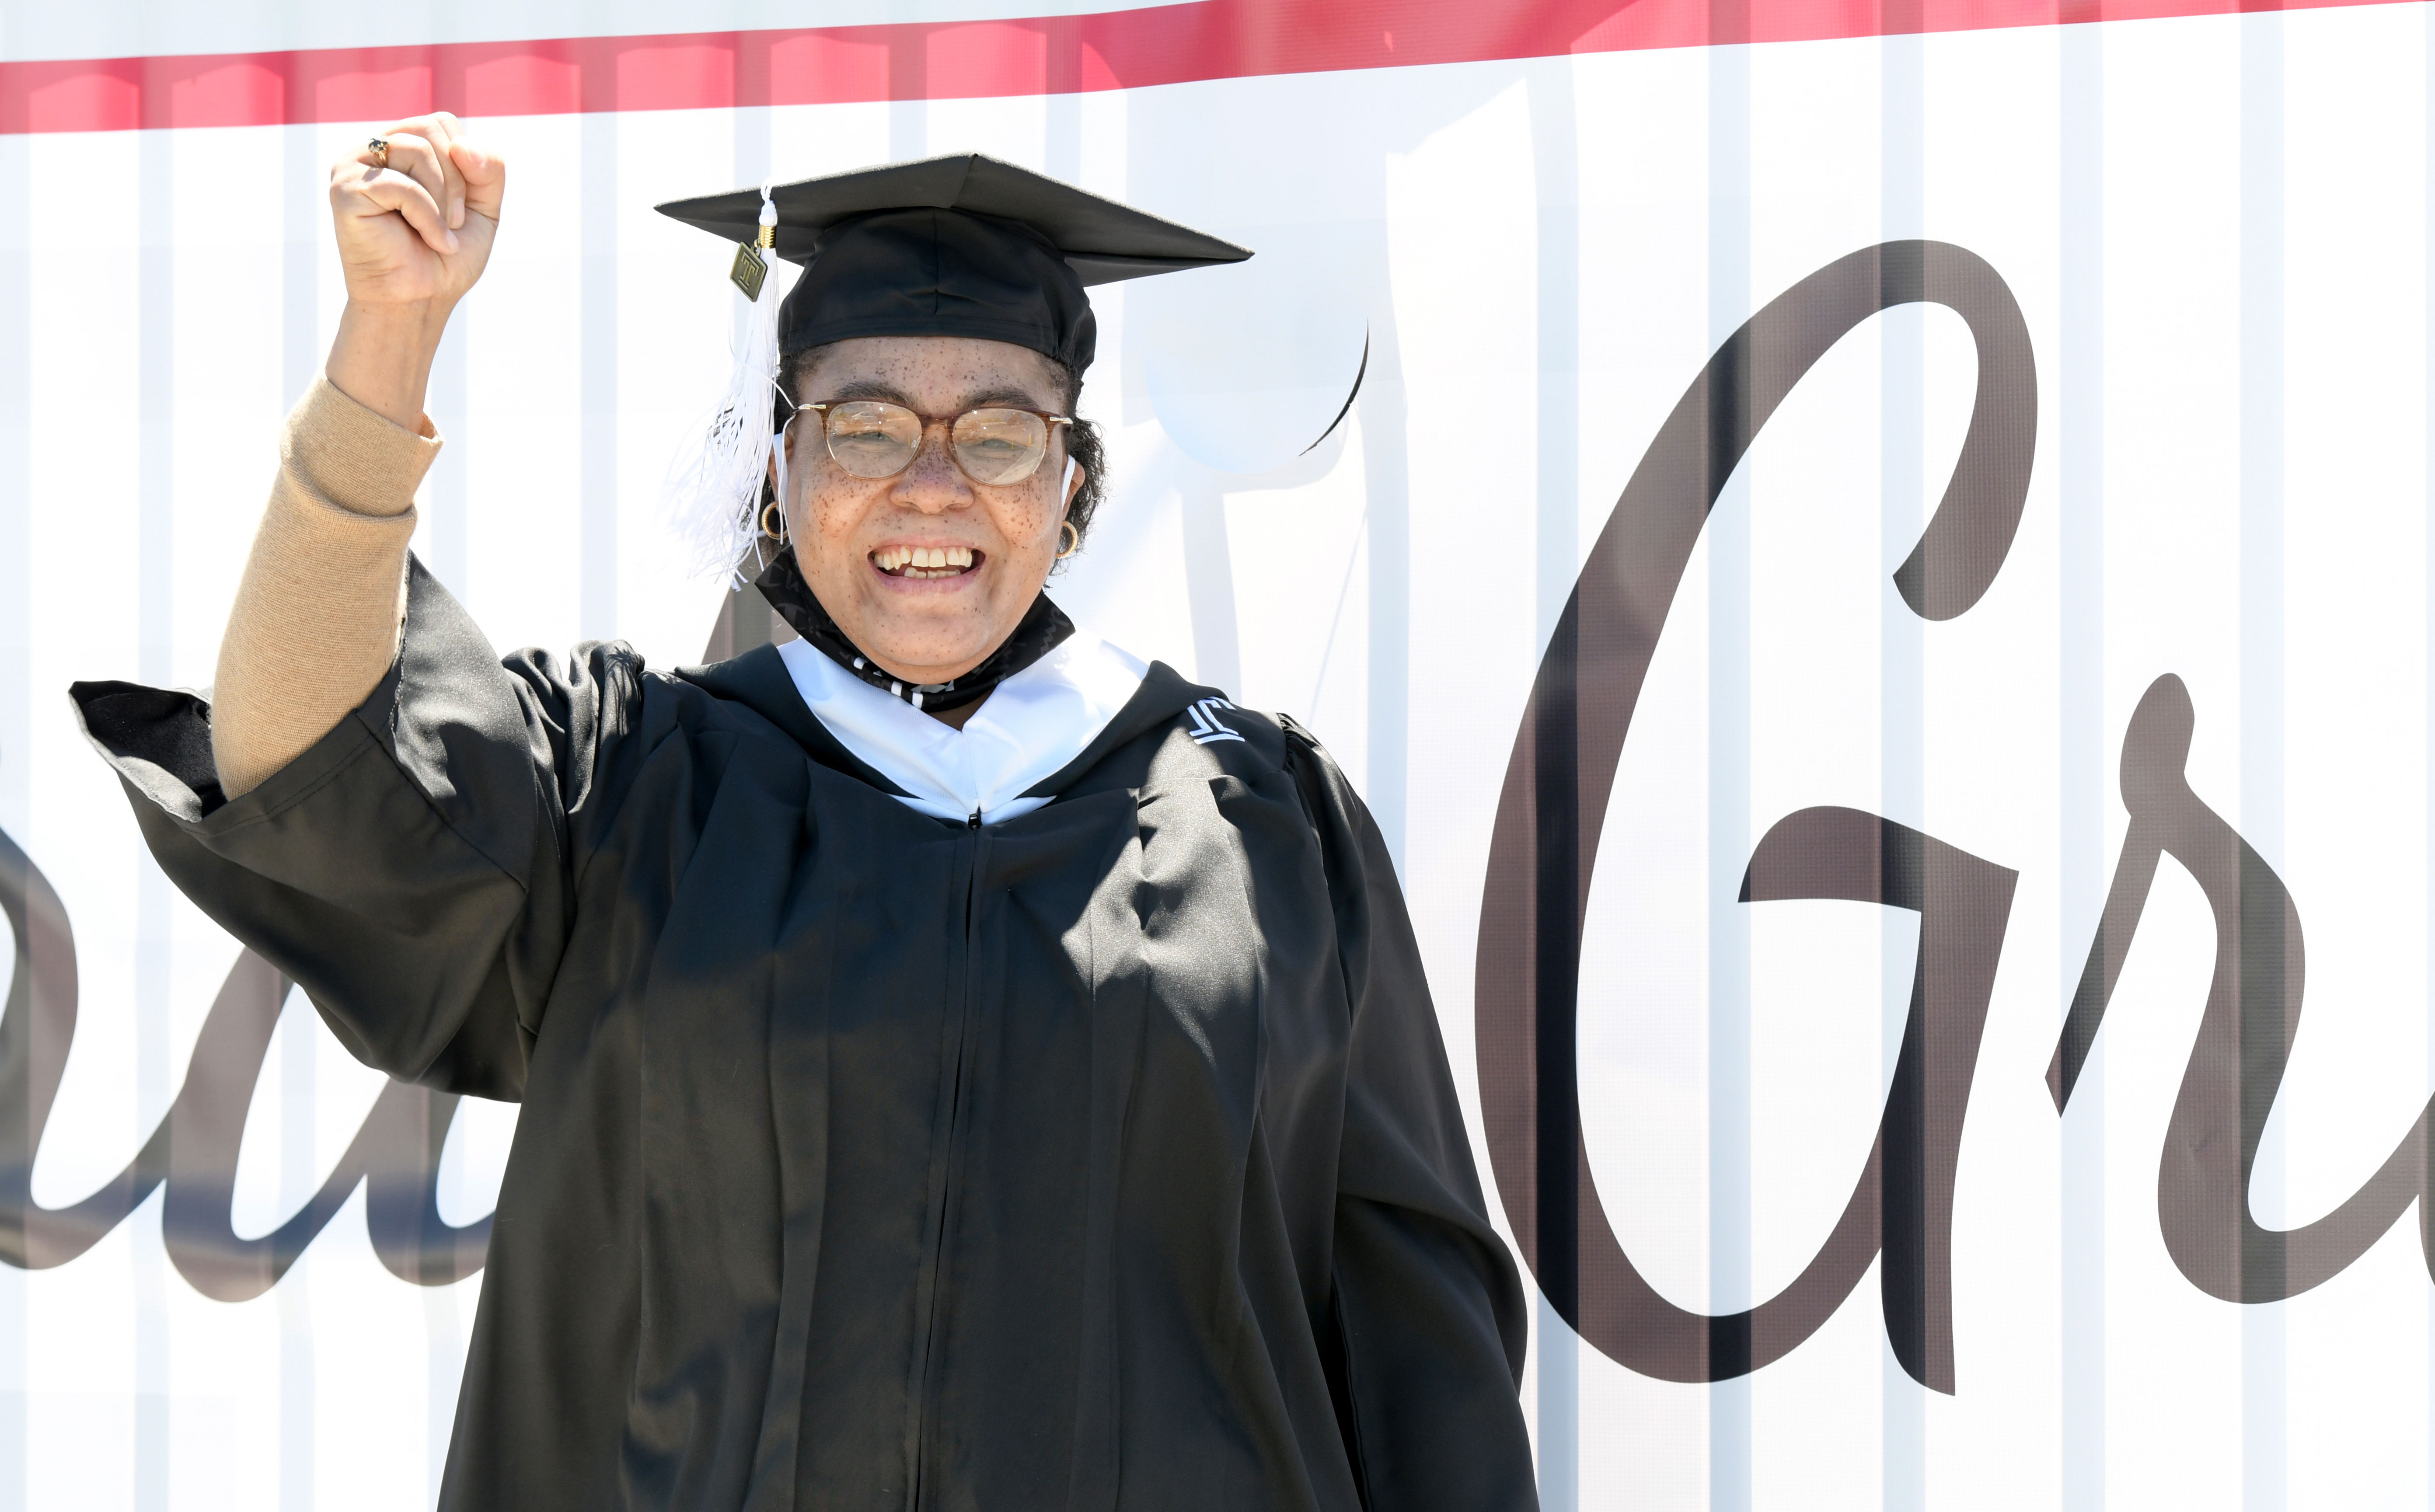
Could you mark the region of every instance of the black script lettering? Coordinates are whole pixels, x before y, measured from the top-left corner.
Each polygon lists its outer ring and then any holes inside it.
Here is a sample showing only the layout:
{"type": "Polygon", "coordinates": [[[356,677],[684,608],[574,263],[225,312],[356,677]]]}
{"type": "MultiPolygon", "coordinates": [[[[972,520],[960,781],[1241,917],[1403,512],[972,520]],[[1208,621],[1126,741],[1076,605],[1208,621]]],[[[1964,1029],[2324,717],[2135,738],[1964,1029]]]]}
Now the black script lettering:
{"type": "Polygon", "coordinates": [[[436,1203],[439,1160],[458,1098],[393,1081],[387,1085],[334,1171],[304,1207],[271,1232],[252,1239],[238,1238],[230,1223],[233,1179],[246,1117],[290,983],[250,950],[240,954],[205,1020],[184,1082],[166,1115],[124,1172],[80,1202],[55,1210],[32,1199],[29,1179],[77,1030],[78,978],[73,930],[58,895],[21,848],[0,832],[0,906],[15,936],[14,969],[0,1022],[0,1262],[29,1270],[60,1265],[82,1255],[164,1184],[163,1236],[173,1265],[199,1293],[222,1301],[242,1301],[269,1290],[362,1182],[367,1186],[367,1220],[375,1252],[393,1275],[423,1285],[448,1284],[481,1266],[492,1219],[455,1228],[441,1219],[436,1203]]]}
{"type": "Polygon", "coordinates": [[[1693,548],[1719,492],[1775,408],[1824,352],[1860,322],[1896,304],[1928,301],[1953,308],[1970,327],[1979,358],[1974,411],[1952,478],[1920,541],[1893,577],[1906,604],[1929,621],[1955,618],[1979,600],[2005,560],[2026,500],[2037,421],[2034,363],[2026,323],[2003,279],[1977,256],[1950,244],[1905,240],[1859,250],[1810,275],[1758,312],[1718,350],[1666,420],[1597,540],[1543,657],[1500,793],[1485,885],[1477,969],[1477,1037],[1487,1138],[1504,1205],[1526,1259],[1556,1312],[1600,1351],[1639,1373],[1684,1383],[1733,1379],[1782,1357],[1823,1323],[1883,1247],[1888,1331],[1906,1369],[1935,1390],[1954,1389],[1948,1276],[1952,1167],[2014,874],[1894,824],[1847,811],[1808,811],[1782,821],[1759,846],[1744,893],[1753,901],[1814,889],[1922,910],[1921,951],[1896,1084],[1853,1197],[1826,1246],[1786,1292],[1747,1313],[1713,1318],[1676,1308],[1648,1284],[1618,1243],[1602,1209],[1579,1130],[1577,1028],[1580,938],[1597,847],[1618,760],[1649,664],[1693,548]],[[1782,834],[1807,836],[1824,849],[1802,862],[1782,834]]]}
{"type": "Polygon", "coordinates": [[[2215,1297],[2236,1302],[2276,1302],[2311,1289],[2344,1269],[2386,1233],[2413,1200],[2420,1203],[2422,1246],[2435,1275],[2435,1237],[2426,1224],[2429,1107],[2371,1178],[2335,1211],[2294,1230],[2263,1229],[2250,1211],[2250,1184],[2263,1131],[2281,1085],[2301,1018],[2305,968],[2302,926],[2295,902],[2270,865],[2188,786],[2186,763],[2195,729],[2195,708],[2182,680],[2167,674],[2151,684],[2134,712],[2121,751],[2120,786],[2131,822],[2096,936],[2046,1077],[2059,1114],[2066,1108],[2087,1060],[2149,898],[2161,856],[2168,853],[2195,878],[2208,902],[2216,929],[2216,957],[2206,1003],[2167,1128],[2159,1167],[2157,1199],[2162,1235],[2174,1263],[2193,1284],[2215,1297]]]}
{"type": "Polygon", "coordinates": [[[1800,810],[1777,822],[1756,847],[1744,880],[1740,902],[1829,899],[1878,903],[1920,913],[1921,924],[1906,1026],[1877,1137],[1843,1214],[1823,1247],[1791,1286],[1760,1308],[1726,1319],[1676,1313],[1673,1352],[1687,1360],[1705,1332],[1712,1361],[1721,1341],[1736,1345],[1751,1369],[1782,1356],[1823,1324],[1882,1248],[1881,1294],[1888,1337],[1897,1359],[1913,1378],[1949,1393],[1954,1373],[1951,1322],[1951,1219],[1961,1127],[2017,874],[1890,820],[1840,807],[1800,810]]]}

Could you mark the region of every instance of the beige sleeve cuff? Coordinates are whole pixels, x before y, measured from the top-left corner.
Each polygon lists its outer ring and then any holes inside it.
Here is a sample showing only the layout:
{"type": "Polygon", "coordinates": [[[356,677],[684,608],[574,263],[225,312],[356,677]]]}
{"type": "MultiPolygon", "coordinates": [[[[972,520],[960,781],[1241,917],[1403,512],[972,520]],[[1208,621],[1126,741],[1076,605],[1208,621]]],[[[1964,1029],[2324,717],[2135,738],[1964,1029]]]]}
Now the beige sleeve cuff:
{"type": "Polygon", "coordinates": [[[403,613],[405,561],[417,517],[412,497],[442,444],[426,418],[419,433],[406,431],[319,377],[287,419],[281,448],[282,463],[238,588],[217,662],[212,721],[215,760],[225,794],[232,799],[249,791],[315,744],[370,695],[394,660],[403,613]]]}

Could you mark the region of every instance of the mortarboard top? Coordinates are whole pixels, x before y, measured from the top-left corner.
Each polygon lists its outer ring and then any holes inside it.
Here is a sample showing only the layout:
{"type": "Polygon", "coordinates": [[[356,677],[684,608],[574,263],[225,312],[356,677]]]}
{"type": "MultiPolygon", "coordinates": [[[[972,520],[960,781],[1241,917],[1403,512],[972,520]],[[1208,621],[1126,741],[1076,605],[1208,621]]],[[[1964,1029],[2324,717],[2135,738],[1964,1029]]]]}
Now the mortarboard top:
{"type": "MultiPolygon", "coordinates": [[[[926,335],[977,336],[1027,346],[1080,370],[1090,365],[1097,335],[1085,286],[1137,277],[1243,261],[1251,251],[1037,173],[977,153],[861,169],[772,187],[775,252],[806,267],[778,312],[778,337],[786,352],[854,336],[926,335]]],[[[734,242],[758,235],[762,194],[752,188],[658,205],[660,213],[734,242]]]]}

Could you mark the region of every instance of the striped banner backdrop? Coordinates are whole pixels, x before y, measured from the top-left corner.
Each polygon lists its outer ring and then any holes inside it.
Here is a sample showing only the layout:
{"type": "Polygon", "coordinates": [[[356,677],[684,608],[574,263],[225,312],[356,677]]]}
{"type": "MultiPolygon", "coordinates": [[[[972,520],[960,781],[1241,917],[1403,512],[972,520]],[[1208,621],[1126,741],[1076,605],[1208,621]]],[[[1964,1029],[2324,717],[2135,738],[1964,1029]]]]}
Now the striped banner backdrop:
{"type": "Polygon", "coordinates": [[[681,434],[721,385],[738,309],[720,248],[650,212],[664,198],[945,151],[987,150],[1255,248],[1250,264],[1097,291],[1103,355],[1081,403],[1110,431],[1113,497],[1057,598],[1113,640],[1313,728],[1362,787],[1402,867],[1491,1203],[1542,1288],[1525,1392],[1546,1508],[2368,1508],[2435,1506],[2435,1325],[2426,1246],[2429,940],[2435,915],[2435,536],[2426,527],[2435,395],[2435,26],[2423,3],[1971,0],[1213,0],[1027,14],[1020,0],[199,7],[0,6],[0,906],[13,934],[0,1074],[0,1509],[409,1508],[433,1503],[513,1109],[387,1089],[156,871],[62,696],[77,678],[204,683],[288,406],[319,367],[343,297],[325,220],[324,164],[401,115],[456,110],[513,163],[498,254],[443,344],[430,403],[448,445],[427,486],[418,551],[503,646],[622,636],[664,666],[767,637],[768,617],[678,572],[657,483],[681,434]]]}

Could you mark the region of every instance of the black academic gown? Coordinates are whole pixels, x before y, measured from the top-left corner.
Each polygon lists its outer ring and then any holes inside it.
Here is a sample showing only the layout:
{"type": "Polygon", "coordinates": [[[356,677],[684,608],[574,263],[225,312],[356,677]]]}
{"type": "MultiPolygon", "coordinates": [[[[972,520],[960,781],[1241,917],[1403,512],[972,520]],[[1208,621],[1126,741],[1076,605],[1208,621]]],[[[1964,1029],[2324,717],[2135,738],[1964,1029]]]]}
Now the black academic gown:
{"type": "Polygon", "coordinates": [[[1196,688],[1161,664],[1091,747],[1037,789],[1056,801],[998,825],[948,824],[912,811],[809,714],[774,649],[664,675],[619,643],[498,659],[464,613],[416,564],[401,657],[365,705],[259,789],[221,802],[200,699],[114,683],[78,686],[86,730],[118,770],[161,867],[202,909],[299,982],[352,1053],[397,1078],[525,1104],[502,1187],[440,1506],[492,1512],[635,1508],[1038,1512],[1043,1508],[1527,1510],[1536,1500],[1516,1391],[1527,1305],[1513,1264],[1488,1222],[1409,921],[1377,830],[1330,759],[1292,725],[1235,710],[1195,719],[1196,688]]]}

